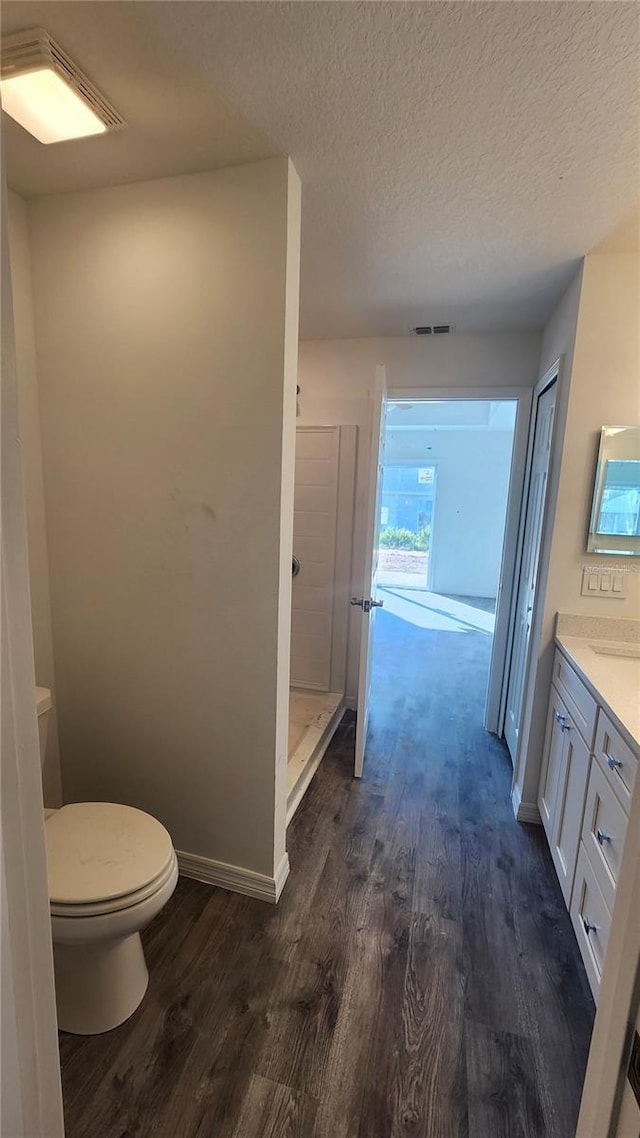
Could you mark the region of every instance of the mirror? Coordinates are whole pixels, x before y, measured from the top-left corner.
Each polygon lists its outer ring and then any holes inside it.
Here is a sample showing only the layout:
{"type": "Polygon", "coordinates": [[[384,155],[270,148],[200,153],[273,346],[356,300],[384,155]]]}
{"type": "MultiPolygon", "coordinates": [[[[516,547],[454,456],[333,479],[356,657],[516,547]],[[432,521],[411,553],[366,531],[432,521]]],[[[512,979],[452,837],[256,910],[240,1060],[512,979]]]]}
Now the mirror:
{"type": "Polygon", "coordinates": [[[640,556],[640,426],[607,426],[602,428],[601,434],[587,547],[587,552],[640,556]]]}

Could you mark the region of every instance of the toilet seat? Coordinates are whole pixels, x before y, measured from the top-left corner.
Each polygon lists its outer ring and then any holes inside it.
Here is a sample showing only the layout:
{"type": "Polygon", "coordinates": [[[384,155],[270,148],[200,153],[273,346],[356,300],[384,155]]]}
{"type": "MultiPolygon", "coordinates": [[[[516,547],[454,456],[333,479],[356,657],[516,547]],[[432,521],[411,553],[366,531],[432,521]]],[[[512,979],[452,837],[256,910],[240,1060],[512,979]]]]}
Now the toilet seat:
{"type": "Polygon", "coordinates": [[[175,854],[170,836],[162,824],[143,811],[115,803],[83,802],[63,806],[48,818],[45,823],[50,901],[52,915],[77,918],[106,915],[132,907],[157,893],[175,873],[175,854]]]}
{"type": "Polygon", "coordinates": [[[51,916],[70,918],[85,918],[95,916],[102,916],[119,912],[137,905],[158,893],[174,875],[176,858],[174,854],[161,874],[145,886],[126,895],[120,897],[80,903],[69,903],[50,901],[51,916]]]}

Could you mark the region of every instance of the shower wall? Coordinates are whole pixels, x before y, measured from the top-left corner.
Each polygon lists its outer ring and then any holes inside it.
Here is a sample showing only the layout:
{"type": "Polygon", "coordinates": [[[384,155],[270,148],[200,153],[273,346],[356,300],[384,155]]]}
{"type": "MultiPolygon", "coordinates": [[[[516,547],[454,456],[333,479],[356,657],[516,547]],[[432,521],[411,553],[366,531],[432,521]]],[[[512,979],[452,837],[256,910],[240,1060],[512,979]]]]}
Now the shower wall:
{"type": "Polygon", "coordinates": [[[293,550],[300,562],[300,572],[292,581],[291,686],[344,693],[349,609],[356,449],[356,427],[298,427],[296,434],[296,455],[293,550]]]}

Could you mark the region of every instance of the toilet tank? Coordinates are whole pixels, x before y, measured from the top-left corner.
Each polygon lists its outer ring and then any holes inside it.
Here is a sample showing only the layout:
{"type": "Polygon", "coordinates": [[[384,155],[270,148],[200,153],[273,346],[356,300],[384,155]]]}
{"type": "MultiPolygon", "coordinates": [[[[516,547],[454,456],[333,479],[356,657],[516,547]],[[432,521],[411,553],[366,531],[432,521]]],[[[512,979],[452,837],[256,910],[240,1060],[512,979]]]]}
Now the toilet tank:
{"type": "Polygon", "coordinates": [[[48,723],[48,714],[52,704],[52,699],[50,690],[43,687],[36,686],[35,691],[36,705],[38,720],[40,755],[41,767],[44,763],[48,723]]]}

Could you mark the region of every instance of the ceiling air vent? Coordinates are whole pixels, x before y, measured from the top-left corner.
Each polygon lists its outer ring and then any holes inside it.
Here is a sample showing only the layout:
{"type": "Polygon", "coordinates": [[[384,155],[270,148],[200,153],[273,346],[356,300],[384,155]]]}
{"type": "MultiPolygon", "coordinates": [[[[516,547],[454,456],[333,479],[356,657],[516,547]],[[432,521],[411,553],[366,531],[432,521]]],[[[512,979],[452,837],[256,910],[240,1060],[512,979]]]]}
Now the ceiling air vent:
{"type": "Polygon", "coordinates": [[[416,335],[442,335],[452,333],[455,329],[455,325],[452,323],[448,324],[424,325],[412,327],[410,330],[416,335]]]}

